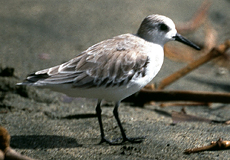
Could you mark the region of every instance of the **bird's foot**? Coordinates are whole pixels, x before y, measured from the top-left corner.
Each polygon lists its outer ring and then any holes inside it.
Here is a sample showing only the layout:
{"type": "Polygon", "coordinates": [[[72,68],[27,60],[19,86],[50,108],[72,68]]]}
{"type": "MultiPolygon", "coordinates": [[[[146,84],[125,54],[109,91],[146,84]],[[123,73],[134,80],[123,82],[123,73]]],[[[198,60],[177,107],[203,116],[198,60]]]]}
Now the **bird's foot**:
{"type": "Polygon", "coordinates": [[[140,143],[147,137],[141,137],[129,138],[130,137],[121,138],[123,137],[112,140],[109,140],[103,137],[100,142],[99,144],[105,143],[104,142],[109,144],[112,145],[118,145],[122,144],[126,142],[135,143],[140,143]],[[122,140],[120,143],[119,141],[122,139],[122,140]]]}
{"type": "Polygon", "coordinates": [[[147,137],[144,136],[142,137],[136,137],[132,138],[128,137],[123,138],[123,142],[122,140],[123,143],[127,141],[131,143],[140,143],[147,137]]]}
{"type": "Polygon", "coordinates": [[[99,144],[106,143],[111,145],[115,145],[116,143],[116,141],[111,140],[113,141],[107,139],[104,137],[102,137],[100,142],[99,143],[99,144]]]}

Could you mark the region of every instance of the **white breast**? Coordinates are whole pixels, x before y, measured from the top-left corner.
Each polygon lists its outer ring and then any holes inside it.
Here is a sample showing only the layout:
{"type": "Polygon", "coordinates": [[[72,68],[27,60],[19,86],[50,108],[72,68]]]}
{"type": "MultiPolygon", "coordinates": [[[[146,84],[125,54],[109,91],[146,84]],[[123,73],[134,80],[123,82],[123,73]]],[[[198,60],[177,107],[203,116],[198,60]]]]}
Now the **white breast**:
{"type": "Polygon", "coordinates": [[[149,83],[157,74],[160,70],[162,66],[164,58],[164,54],[163,47],[159,45],[151,43],[151,45],[149,45],[149,50],[148,54],[149,62],[146,69],[146,75],[143,77],[138,77],[134,79],[132,79],[132,83],[133,83],[138,86],[139,86],[139,90],[140,89],[149,83]]]}

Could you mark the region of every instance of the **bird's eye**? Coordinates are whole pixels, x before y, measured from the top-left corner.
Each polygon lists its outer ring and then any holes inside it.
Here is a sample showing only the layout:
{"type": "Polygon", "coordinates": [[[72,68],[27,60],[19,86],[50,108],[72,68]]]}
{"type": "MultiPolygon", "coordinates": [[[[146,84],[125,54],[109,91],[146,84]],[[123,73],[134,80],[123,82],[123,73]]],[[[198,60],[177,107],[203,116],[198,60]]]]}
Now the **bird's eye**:
{"type": "Polygon", "coordinates": [[[159,24],[159,29],[162,31],[168,31],[169,29],[167,25],[163,23],[159,24]]]}

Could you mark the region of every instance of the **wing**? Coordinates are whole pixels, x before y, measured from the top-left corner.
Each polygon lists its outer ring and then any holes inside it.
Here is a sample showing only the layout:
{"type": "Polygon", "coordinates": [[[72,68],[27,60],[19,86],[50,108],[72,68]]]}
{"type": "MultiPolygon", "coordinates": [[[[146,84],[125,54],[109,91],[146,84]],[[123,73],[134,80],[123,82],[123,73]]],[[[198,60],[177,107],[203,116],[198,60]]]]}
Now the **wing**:
{"type": "Polygon", "coordinates": [[[30,83],[35,83],[39,85],[43,85],[66,84],[71,83],[75,87],[84,87],[88,88],[93,87],[103,86],[107,87],[124,85],[129,83],[131,79],[140,76],[145,76],[146,66],[148,63],[148,58],[147,53],[143,51],[145,41],[143,39],[143,44],[137,42],[137,37],[133,35],[129,34],[118,36],[111,39],[106,40],[96,44],[89,48],[85,51],[80,54],[75,58],[63,64],[47,69],[39,71],[27,77],[26,81],[30,83]]]}

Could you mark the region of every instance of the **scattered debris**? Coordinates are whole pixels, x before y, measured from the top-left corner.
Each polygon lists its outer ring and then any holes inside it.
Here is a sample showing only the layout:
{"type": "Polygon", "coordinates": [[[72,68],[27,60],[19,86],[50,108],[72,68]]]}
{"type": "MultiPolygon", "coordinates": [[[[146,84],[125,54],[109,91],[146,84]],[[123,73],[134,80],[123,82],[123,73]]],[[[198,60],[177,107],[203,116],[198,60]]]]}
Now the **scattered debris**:
{"type": "Polygon", "coordinates": [[[214,63],[219,66],[227,69],[230,70],[230,62],[229,64],[230,60],[230,50],[229,50],[222,56],[218,57],[212,61],[214,62],[214,63]]]}
{"type": "Polygon", "coordinates": [[[170,101],[188,101],[193,102],[212,103],[230,103],[230,93],[216,92],[211,92],[193,91],[189,91],[171,90],[152,90],[140,89],[142,90],[125,99],[122,101],[134,103],[136,105],[142,106],[147,103],[152,102],[150,101],[160,102],[165,101],[163,102],[170,101]]]}
{"type": "Polygon", "coordinates": [[[209,53],[203,56],[197,60],[194,61],[189,64],[185,67],[174,73],[162,80],[158,86],[157,89],[163,89],[167,86],[180,78],[184,76],[193,70],[197,68],[207,62],[208,62],[213,59],[220,56],[223,56],[225,53],[230,47],[230,40],[226,40],[225,43],[222,44],[217,47],[213,48],[209,53]]]}
{"type": "Polygon", "coordinates": [[[204,151],[213,150],[218,150],[229,149],[230,147],[230,141],[223,141],[221,137],[219,140],[215,142],[213,140],[210,145],[205,146],[196,148],[188,149],[185,150],[184,153],[188,154],[200,152],[204,151]]]}
{"type": "Polygon", "coordinates": [[[10,136],[8,132],[4,127],[0,126],[0,160],[34,160],[26,156],[20,154],[10,147],[10,136]]]}
{"type": "Polygon", "coordinates": [[[181,111],[181,112],[172,111],[172,115],[171,113],[173,124],[175,124],[181,122],[201,122],[214,123],[218,123],[227,124],[226,122],[230,121],[229,120],[227,121],[223,121],[213,120],[205,118],[192,115],[187,114],[184,108],[181,111]]]}
{"type": "Polygon", "coordinates": [[[161,103],[160,106],[160,107],[165,108],[163,107],[178,106],[210,106],[211,104],[212,103],[200,102],[177,102],[179,103],[173,102],[163,102],[165,103],[161,103]]]}

